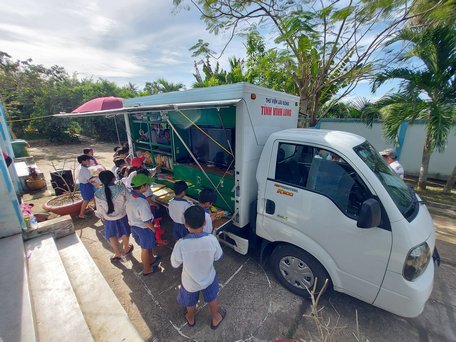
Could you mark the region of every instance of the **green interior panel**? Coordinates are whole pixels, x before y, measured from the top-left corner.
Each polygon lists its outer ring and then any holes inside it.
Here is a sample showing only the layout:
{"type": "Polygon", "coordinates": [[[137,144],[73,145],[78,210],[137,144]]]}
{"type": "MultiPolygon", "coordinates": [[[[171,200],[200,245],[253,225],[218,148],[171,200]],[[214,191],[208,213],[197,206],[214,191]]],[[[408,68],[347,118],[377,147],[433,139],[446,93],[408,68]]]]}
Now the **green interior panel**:
{"type": "MultiPolygon", "coordinates": [[[[192,166],[177,164],[174,165],[174,178],[178,180],[185,180],[191,183],[195,190],[189,189],[188,195],[197,199],[200,191],[204,188],[214,189],[214,187],[201,170],[196,166],[192,166]],[[193,194],[190,192],[196,192],[193,194]]],[[[219,173],[212,173],[205,171],[215,186],[218,186],[218,190],[228,204],[228,206],[219,195],[215,206],[217,206],[232,212],[234,208],[234,203],[232,199],[234,195],[233,191],[234,187],[234,177],[228,174],[223,177],[223,172],[219,173]]]]}
{"type": "MultiPolygon", "coordinates": [[[[172,159],[172,168],[162,167],[165,172],[170,172],[174,173],[174,179],[179,180],[185,180],[191,183],[187,192],[188,196],[198,199],[199,193],[205,187],[213,189],[214,187],[197,165],[188,165],[193,162],[186,148],[174,132],[170,129],[171,140],[169,144],[155,143],[152,140],[152,134],[149,134],[155,125],[160,124],[164,129],[167,124],[158,112],[130,115],[130,127],[135,151],[141,150],[148,151],[152,154],[153,162],[152,166],[156,166],[155,157],[159,155],[172,159]],[[144,131],[143,139],[141,139],[140,130],[144,131]]],[[[220,128],[235,129],[235,117],[236,111],[234,106],[225,108],[220,108],[218,113],[216,108],[188,110],[178,111],[171,111],[167,113],[170,121],[175,127],[179,134],[188,146],[190,145],[190,129],[193,125],[191,121],[195,122],[199,126],[205,128],[220,128]]],[[[213,172],[210,170],[206,171],[211,180],[218,188],[225,201],[218,194],[218,199],[215,205],[226,210],[233,212],[234,208],[233,194],[234,182],[234,176],[229,174],[223,176],[225,170],[214,168],[213,172]]],[[[157,180],[158,183],[164,184],[173,189],[173,183],[165,180],[157,180]]]]}

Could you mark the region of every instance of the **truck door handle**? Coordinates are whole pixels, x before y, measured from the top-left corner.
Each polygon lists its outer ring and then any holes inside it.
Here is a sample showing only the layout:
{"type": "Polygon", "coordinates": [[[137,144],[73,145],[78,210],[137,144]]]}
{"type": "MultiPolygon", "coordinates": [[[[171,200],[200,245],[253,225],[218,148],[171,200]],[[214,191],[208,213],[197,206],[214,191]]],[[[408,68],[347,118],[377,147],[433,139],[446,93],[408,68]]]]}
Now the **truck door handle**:
{"type": "Polygon", "coordinates": [[[275,202],[271,200],[267,199],[266,204],[266,213],[271,215],[274,214],[275,210],[275,202]]]}

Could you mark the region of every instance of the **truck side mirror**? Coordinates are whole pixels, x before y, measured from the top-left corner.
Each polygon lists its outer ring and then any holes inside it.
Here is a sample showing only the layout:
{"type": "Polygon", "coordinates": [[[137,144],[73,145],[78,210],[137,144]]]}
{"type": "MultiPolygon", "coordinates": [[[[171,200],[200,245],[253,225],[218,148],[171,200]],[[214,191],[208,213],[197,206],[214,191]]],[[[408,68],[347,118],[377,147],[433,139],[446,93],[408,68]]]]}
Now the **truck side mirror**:
{"type": "Polygon", "coordinates": [[[360,210],[358,219],[357,223],[357,227],[362,228],[371,228],[376,227],[380,224],[381,220],[381,210],[379,202],[375,199],[371,198],[363,202],[360,210]]]}

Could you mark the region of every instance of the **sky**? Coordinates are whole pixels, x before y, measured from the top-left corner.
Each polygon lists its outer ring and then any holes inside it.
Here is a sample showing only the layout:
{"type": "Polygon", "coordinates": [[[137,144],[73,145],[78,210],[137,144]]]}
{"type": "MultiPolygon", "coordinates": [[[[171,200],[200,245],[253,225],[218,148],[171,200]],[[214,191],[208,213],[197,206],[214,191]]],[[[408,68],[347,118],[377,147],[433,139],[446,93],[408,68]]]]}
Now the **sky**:
{"type": "MultiPolygon", "coordinates": [[[[89,0],[66,1],[50,0],[0,0],[0,50],[9,54],[14,59],[32,59],[34,64],[42,64],[47,67],[58,65],[64,67],[70,74],[77,72],[80,78],[107,79],[121,85],[133,83],[141,90],[145,82],[162,78],[175,83],[182,83],[189,89],[194,81],[194,59],[189,50],[200,38],[210,43],[211,50],[220,52],[229,36],[225,35],[214,36],[208,32],[196,9],[175,11],[171,0],[131,0],[127,1],[89,0]]],[[[222,68],[228,68],[227,58],[232,56],[245,57],[245,50],[242,38],[235,38],[230,44],[220,60],[222,68]]],[[[379,95],[370,94],[369,83],[361,83],[350,97],[364,96],[376,99],[379,95]]]]}

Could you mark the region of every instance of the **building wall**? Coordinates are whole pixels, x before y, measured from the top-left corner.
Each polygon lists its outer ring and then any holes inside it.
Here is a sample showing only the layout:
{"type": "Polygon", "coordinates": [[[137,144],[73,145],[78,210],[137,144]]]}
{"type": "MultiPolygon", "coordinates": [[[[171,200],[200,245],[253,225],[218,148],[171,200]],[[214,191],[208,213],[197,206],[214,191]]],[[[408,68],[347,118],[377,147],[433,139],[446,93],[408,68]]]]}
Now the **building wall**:
{"type": "MultiPolygon", "coordinates": [[[[11,165],[8,170],[3,154],[0,153],[0,234],[0,238],[23,232],[22,231],[22,227],[24,224],[21,212],[20,211],[19,202],[16,194],[15,183],[19,183],[14,181],[15,173],[14,167],[11,165]]],[[[6,119],[1,102],[0,105],[0,150],[5,151],[12,159],[14,156],[11,146],[11,138],[7,128],[6,119]]]]}
{"type": "MultiPolygon", "coordinates": [[[[397,145],[386,140],[383,133],[383,122],[378,120],[373,123],[372,127],[368,127],[365,123],[355,119],[323,119],[318,122],[317,128],[324,129],[345,131],[360,135],[366,138],[379,151],[385,148],[396,148],[400,162],[404,167],[407,174],[418,175],[420,170],[422,153],[425,137],[426,128],[424,122],[420,121],[411,124],[407,122],[403,123],[399,132],[397,145]]],[[[449,135],[446,149],[442,153],[434,152],[431,157],[429,175],[436,178],[445,179],[450,175],[456,163],[456,127],[453,127],[449,135]]]]}

